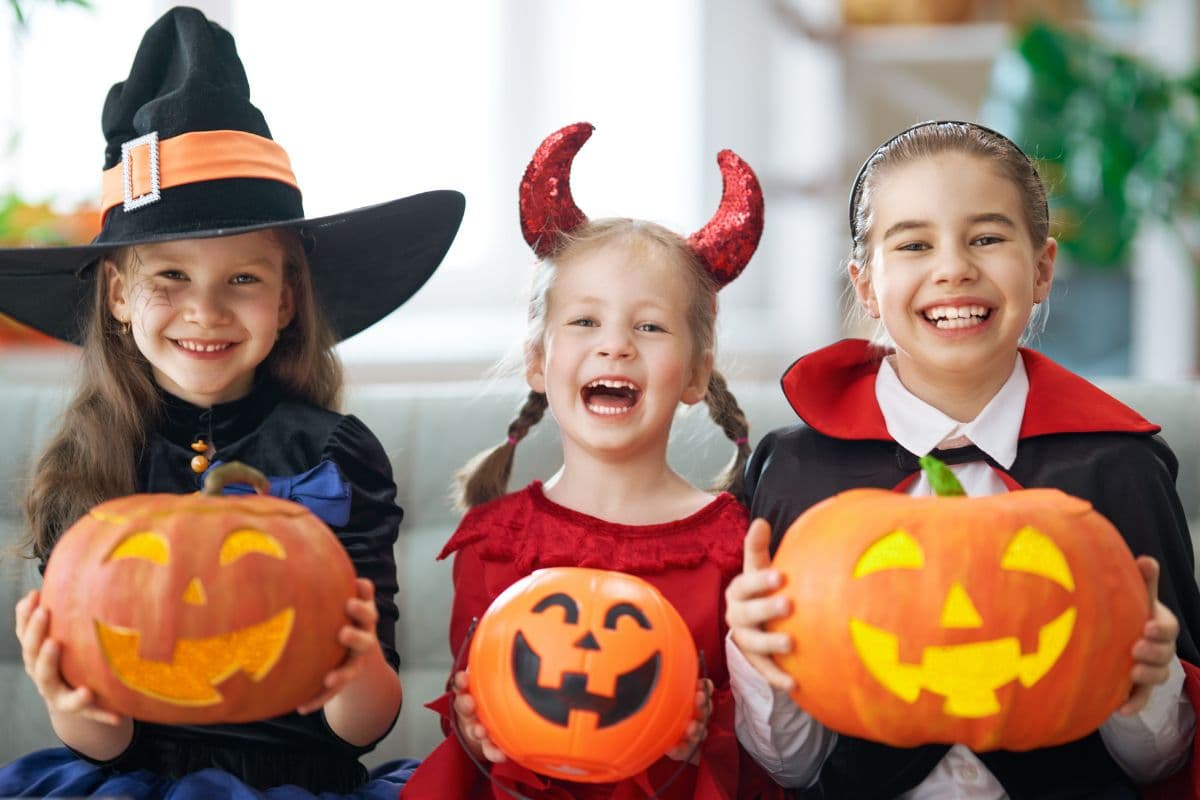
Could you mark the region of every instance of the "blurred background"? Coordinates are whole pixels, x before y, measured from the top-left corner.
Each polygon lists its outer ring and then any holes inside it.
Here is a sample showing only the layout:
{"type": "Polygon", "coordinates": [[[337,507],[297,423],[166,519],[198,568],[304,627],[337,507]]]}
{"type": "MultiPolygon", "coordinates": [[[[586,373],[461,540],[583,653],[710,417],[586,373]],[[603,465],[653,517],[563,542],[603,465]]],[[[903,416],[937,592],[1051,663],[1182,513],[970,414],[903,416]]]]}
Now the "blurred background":
{"type": "MultiPolygon", "coordinates": [[[[1083,374],[1179,380],[1200,375],[1200,75],[1197,71],[1200,11],[1194,0],[427,0],[206,0],[195,4],[235,34],[254,99],[291,158],[311,217],[437,188],[458,188],[469,201],[461,232],[438,273],[404,309],[340,346],[350,377],[358,381],[471,379],[519,346],[524,324],[524,290],[533,259],[517,228],[516,188],[527,161],[543,136],[571,121],[590,120],[597,131],[575,161],[573,196],[588,216],[645,216],[686,234],[702,226],[716,208],[722,187],[714,154],[732,147],[756,169],[765,187],[767,216],[763,245],[743,276],[722,293],[718,362],[733,380],[774,380],[796,356],[858,330],[845,320],[846,193],[858,166],[877,144],[911,123],[936,118],[979,120],[1013,137],[1035,158],[1052,191],[1053,232],[1063,243],[1047,328],[1031,344],[1083,374]]],[[[87,241],[93,232],[104,144],[98,118],[109,85],[124,79],[142,33],[171,3],[160,0],[1,0],[0,5],[0,243],[87,241]]],[[[50,345],[0,319],[0,357],[50,369],[70,361],[70,347],[50,345]]]]}

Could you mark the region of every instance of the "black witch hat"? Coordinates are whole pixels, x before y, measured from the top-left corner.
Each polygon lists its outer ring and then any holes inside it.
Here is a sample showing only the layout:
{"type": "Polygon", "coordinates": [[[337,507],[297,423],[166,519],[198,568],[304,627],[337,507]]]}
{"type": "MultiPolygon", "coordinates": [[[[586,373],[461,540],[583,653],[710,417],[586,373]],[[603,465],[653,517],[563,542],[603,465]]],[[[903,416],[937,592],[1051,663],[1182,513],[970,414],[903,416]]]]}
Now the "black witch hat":
{"type": "Polygon", "coordinates": [[[0,312],[62,340],[80,342],[98,256],[117,247],[165,240],[225,236],[278,227],[296,228],[306,243],[314,286],[323,311],[341,340],[361,331],[404,303],[424,284],[444,257],[461,223],[465,198],[455,191],[432,191],[320,218],[305,219],[298,186],[285,151],[273,139],[261,112],[250,102],[248,82],[232,36],[196,9],[179,7],[169,11],[146,31],[127,80],[113,85],[103,106],[102,127],[107,141],[101,202],[102,230],[89,246],[0,249],[0,312]]]}

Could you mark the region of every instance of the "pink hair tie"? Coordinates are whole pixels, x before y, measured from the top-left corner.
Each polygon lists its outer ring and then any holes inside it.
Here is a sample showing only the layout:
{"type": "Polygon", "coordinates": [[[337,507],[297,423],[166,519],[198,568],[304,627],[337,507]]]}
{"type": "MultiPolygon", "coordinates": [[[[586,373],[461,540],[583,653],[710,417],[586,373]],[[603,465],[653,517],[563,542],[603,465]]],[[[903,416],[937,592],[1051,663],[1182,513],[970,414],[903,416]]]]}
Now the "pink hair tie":
{"type": "Polygon", "coordinates": [[[514,446],[518,445],[519,440],[515,437],[509,434],[506,438],[507,444],[514,446]]]}
{"type": "Polygon", "coordinates": [[[735,445],[740,446],[744,444],[748,444],[748,437],[739,437],[734,440],[735,445]]]}

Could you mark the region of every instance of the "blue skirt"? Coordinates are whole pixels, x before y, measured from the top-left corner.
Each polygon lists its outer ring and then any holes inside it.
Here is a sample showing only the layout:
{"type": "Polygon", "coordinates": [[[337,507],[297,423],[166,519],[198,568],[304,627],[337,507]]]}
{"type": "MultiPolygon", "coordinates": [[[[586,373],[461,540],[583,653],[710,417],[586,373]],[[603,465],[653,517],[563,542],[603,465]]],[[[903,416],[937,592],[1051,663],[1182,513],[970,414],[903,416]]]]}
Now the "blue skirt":
{"type": "Polygon", "coordinates": [[[176,779],[160,776],[145,770],[117,773],[82,760],[65,748],[52,748],[33,752],[0,768],[0,797],[74,798],[94,796],[143,800],[214,800],[221,798],[241,800],[337,800],[344,798],[356,800],[395,800],[420,761],[409,759],[390,761],[371,770],[368,782],[350,794],[321,793],[316,795],[292,784],[261,790],[250,787],[231,774],[215,768],[204,769],[176,779]]]}

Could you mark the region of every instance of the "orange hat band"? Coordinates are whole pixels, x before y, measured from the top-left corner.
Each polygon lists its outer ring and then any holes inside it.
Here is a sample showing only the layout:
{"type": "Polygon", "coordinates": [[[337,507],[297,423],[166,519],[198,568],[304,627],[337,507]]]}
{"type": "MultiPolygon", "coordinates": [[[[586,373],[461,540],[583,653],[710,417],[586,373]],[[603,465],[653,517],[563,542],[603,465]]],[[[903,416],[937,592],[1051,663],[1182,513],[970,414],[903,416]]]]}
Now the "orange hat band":
{"type": "Polygon", "coordinates": [[[122,163],[102,172],[101,216],[118,204],[128,211],[161,200],[161,190],[197,182],[233,178],[258,178],[278,181],[299,189],[285,150],[271,139],[236,130],[190,132],[162,140],[153,132],[122,145],[122,163]]]}

